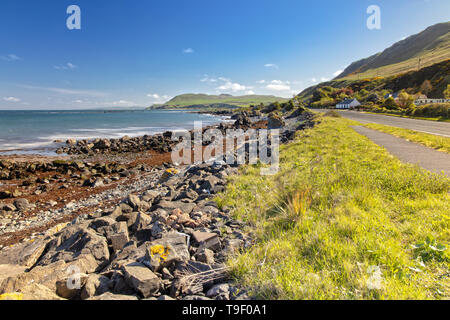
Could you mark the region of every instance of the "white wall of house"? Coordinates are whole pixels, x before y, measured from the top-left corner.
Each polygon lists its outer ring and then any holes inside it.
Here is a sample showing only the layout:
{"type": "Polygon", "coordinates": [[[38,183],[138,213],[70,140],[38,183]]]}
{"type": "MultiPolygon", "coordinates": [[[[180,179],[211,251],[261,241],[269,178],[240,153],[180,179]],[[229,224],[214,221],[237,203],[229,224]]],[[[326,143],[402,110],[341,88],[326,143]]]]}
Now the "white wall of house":
{"type": "Polygon", "coordinates": [[[418,99],[416,100],[415,101],[415,105],[433,104],[438,103],[450,103],[450,99],[418,99]]]}
{"type": "Polygon", "coordinates": [[[344,104],[340,103],[336,105],[336,108],[339,109],[348,109],[356,107],[361,105],[357,100],[353,100],[353,101],[350,102],[352,103],[344,104]]]}

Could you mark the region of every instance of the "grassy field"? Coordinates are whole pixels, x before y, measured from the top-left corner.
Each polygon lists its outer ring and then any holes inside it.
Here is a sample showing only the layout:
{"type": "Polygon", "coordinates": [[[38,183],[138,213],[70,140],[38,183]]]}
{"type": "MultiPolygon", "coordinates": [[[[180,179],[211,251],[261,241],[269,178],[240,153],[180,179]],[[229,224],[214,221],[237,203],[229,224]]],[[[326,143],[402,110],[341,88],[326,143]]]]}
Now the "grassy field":
{"type": "Polygon", "coordinates": [[[423,120],[433,121],[446,122],[450,122],[450,119],[446,118],[438,117],[425,117],[411,116],[398,113],[400,112],[395,113],[393,112],[389,113],[381,112],[374,112],[362,111],[360,112],[380,115],[385,115],[398,117],[414,119],[423,120]]]}
{"type": "Polygon", "coordinates": [[[220,95],[192,94],[184,94],[175,97],[169,101],[162,105],[159,105],[159,107],[163,106],[165,108],[184,108],[194,106],[208,105],[221,104],[225,104],[234,106],[239,107],[247,107],[251,105],[268,104],[278,101],[281,102],[288,100],[280,97],[265,95],[250,95],[242,96],[220,95]]]}
{"type": "Polygon", "coordinates": [[[425,53],[419,57],[416,57],[403,61],[399,63],[389,65],[374,69],[371,69],[361,73],[351,75],[341,78],[347,80],[355,80],[367,78],[371,78],[380,76],[387,77],[420,69],[421,68],[427,67],[445,60],[449,58],[450,49],[447,45],[447,47],[441,48],[425,53]],[[419,59],[420,57],[420,65],[419,63],[419,59]]]}
{"type": "Polygon", "coordinates": [[[377,124],[364,124],[364,126],[369,128],[391,134],[398,137],[403,138],[409,141],[416,142],[440,151],[450,153],[450,138],[424,133],[419,132],[407,129],[400,128],[388,126],[377,124]]]}
{"type": "Polygon", "coordinates": [[[255,297],[263,299],[441,299],[450,298],[449,264],[450,220],[450,179],[402,163],[348,126],[356,122],[341,118],[322,117],[322,123],[315,128],[300,133],[295,143],[280,147],[280,170],[276,176],[261,176],[259,166],[244,166],[240,175],[232,177],[225,193],[215,199],[220,207],[228,207],[236,218],[245,221],[257,240],[254,247],[229,261],[234,278],[248,288],[255,297]]]}

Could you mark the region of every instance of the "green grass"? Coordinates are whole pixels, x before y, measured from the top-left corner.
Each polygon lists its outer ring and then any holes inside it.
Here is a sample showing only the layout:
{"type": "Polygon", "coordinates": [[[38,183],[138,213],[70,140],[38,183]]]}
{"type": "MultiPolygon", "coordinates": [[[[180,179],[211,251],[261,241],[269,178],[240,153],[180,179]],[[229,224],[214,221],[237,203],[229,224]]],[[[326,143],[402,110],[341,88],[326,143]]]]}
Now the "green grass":
{"type": "Polygon", "coordinates": [[[388,126],[377,124],[364,124],[364,126],[369,128],[391,134],[398,137],[403,138],[407,140],[412,142],[416,142],[437,150],[445,152],[450,153],[450,138],[415,131],[407,129],[400,128],[388,126]]]}
{"type": "Polygon", "coordinates": [[[450,119],[441,117],[426,117],[412,116],[393,112],[376,112],[364,111],[360,111],[363,113],[367,113],[372,114],[393,116],[397,117],[414,119],[423,120],[433,121],[444,122],[450,122],[450,119]]]}
{"type": "Polygon", "coordinates": [[[234,279],[248,288],[253,296],[262,299],[439,299],[450,298],[449,270],[450,254],[442,245],[448,246],[450,238],[450,179],[404,164],[349,127],[353,122],[347,119],[322,117],[322,123],[315,128],[300,133],[295,143],[280,147],[280,171],[274,176],[261,176],[259,166],[245,166],[240,174],[231,178],[226,191],[216,199],[219,207],[228,207],[236,219],[244,220],[257,240],[255,246],[229,261],[234,279]],[[375,281],[378,267],[382,282],[375,281]]]}

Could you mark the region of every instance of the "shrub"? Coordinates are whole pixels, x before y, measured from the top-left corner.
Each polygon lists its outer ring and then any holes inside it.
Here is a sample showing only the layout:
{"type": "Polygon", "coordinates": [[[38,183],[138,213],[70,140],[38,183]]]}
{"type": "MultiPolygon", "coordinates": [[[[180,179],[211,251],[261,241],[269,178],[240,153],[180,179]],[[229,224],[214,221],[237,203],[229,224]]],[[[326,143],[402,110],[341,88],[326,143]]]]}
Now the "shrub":
{"type": "Polygon", "coordinates": [[[382,106],[387,109],[390,110],[396,110],[398,109],[397,104],[394,98],[392,97],[388,97],[390,98],[386,99],[382,106]]]}
{"type": "Polygon", "coordinates": [[[445,103],[441,104],[430,104],[416,107],[411,113],[411,115],[415,116],[426,117],[435,117],[450,118],[450,103],[445,103]]]}
{"type": "Polygon", "coordinates": [[[329,117],[340,118],[342,117],[338,112],[334,110],[329,110],[331,111],[327,111],[324,115],[324,116],[329,117]]]}

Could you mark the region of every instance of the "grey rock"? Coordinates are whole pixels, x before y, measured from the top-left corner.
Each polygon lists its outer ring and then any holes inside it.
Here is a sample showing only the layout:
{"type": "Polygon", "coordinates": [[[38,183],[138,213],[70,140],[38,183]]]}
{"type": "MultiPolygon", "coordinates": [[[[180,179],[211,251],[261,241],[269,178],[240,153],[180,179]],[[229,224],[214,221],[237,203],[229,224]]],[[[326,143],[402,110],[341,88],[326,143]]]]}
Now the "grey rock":
{"type": "Polygon", "coordinates": [[[127,283],[143,296],[145,298],[155,295],[159,291],[160,285],[160,279],[148,268],[144,265],[140,263],[135,262],[127,265],[123,267],[123,270],[127,283]]]}
{"type": "Polygon", "coordinates": [[[31,206],[30,205],[27,199],[18,199],[14,201],[14,205],[18,210],[22,211],[27,209],[31,206]]]}
{"type": "Polygon", "coordinates": [[[218,295],[224,293],[228,293],[229,295],[229,288],[230,290],[229,284],[225,284],[219,284],[214,286],[210,289],[207,291],[206,296],[209,297],[214,297],[218,295]]]}

